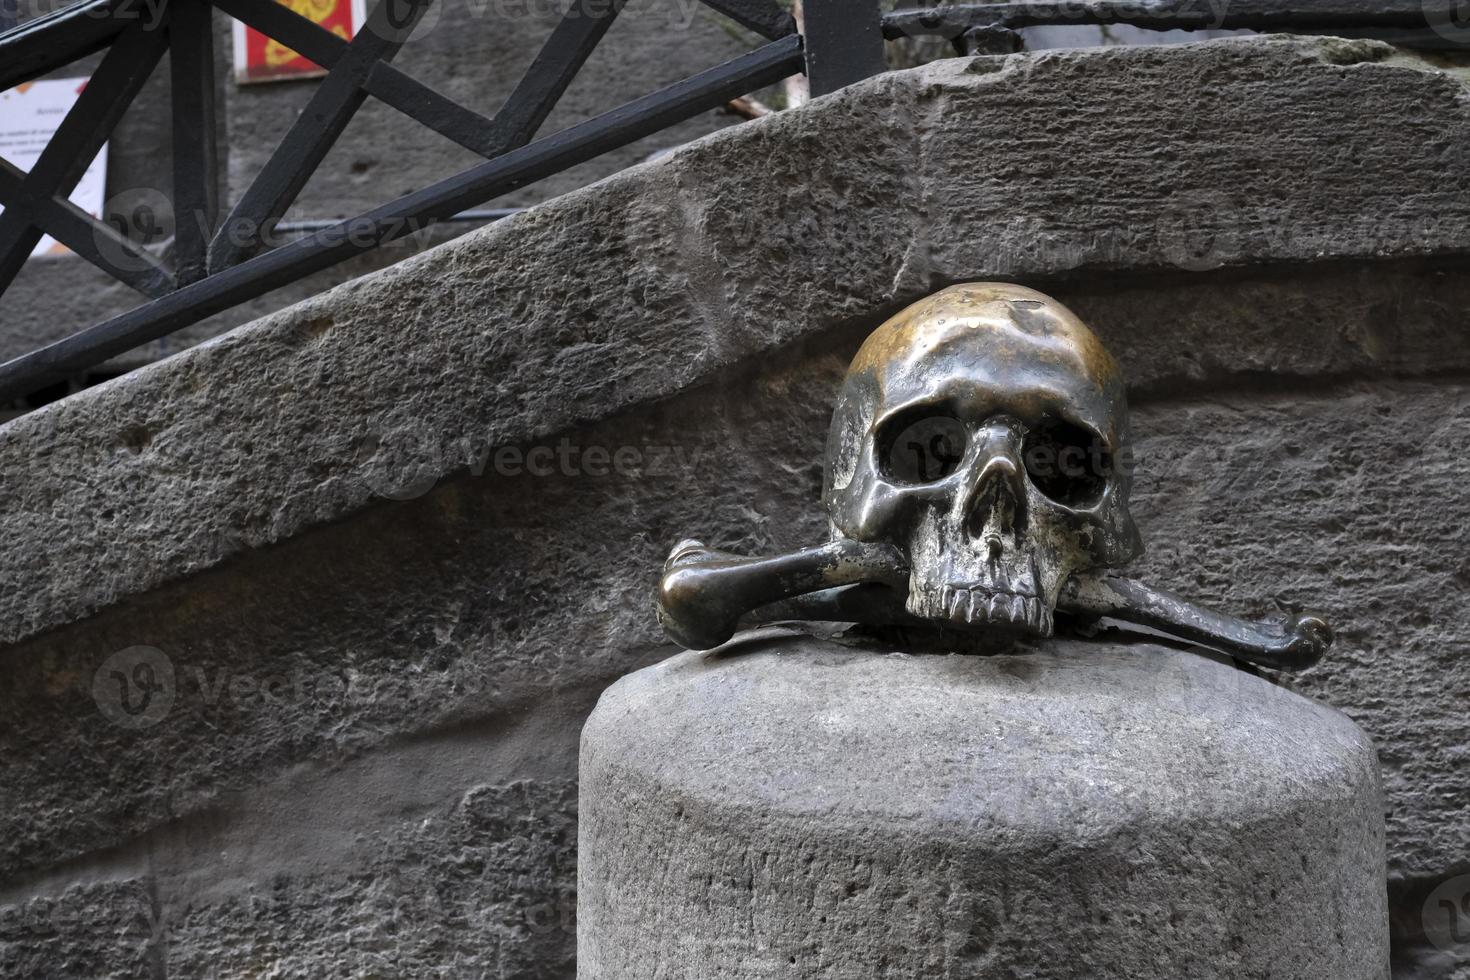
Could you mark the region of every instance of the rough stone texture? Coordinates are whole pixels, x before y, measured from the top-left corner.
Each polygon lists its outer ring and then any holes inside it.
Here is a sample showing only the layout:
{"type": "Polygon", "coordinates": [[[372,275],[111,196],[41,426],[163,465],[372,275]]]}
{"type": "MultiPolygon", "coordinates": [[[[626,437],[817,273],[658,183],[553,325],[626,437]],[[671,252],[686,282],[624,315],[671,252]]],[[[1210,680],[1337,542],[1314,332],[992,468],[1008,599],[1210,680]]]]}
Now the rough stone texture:
{"type": "Polygon", "coordinates": [[[368,834],[358,842],[365,859],[329,874],[307,875],[288,870],[261,888],[220,900],[190,902],[165,921],[169,972],[182,976],[247,976],[267,968],[271,977],[311,979],[326,976],[361,976],[570,978],[576,969],[565,937],[575,925],[575,785],[563,780],[550,786],[521,783],[473,789],[449,812],[433,814],[387,838],[368,834]]]}
{"type": "MultiPolygon", "coordinates": [[[[821,539],[818,457],[835,387],[863,331],[841,331],[827,344],[786,350],[778,363],[646,410],[568,434],[577,473],[504,475],[494,466],[432,489],[406,478],[389,482],[425,496],[388,502],[352,521],[321,529],[5,652],[10,681],[0,693],[0,714],[12,720],[0,741],[6,766],[0,879],[11,884],[10,900],[101,875],[143,874],[159,833],[196,842],[176,863],[213,870],[217,851],[242,855],[224,882],[264,888],[280,867],[259,854],[263,839],[293,855],[311,852],[320,813],[345,811],[343,835],[397,823],[394,813],[444,806],[446,771],[478,783],[571,777],[574,733],[599,690],[622,672],[668,651],[654,627],[648,596],[653,573],[670,543],[689,532],[749,553],[792,547],[821,539]],[[141,731],[120,727],[103,711],[92,684],[109,657],[142,643],[164,650],[174,669],[172,709],[141,731]],[[250,801],[297,772],[354,785],[358,760],[380,760],[385,785],[403,780],[402,801],[381,809],[327,804],[283,825],[254,818],[250,801]],[[590,447],[638,449],[645,462],[640,470],[598,476],[580,471],[590,447]],[[436,771],[426,761],[483,728],[509,763],[487,762],[477,736],[436,771]],[[206,832],[216,814],[242,811],[233,848],[217,847],[206,832]],[[528,728],[503,722],[526,713],[547,719],[528,728]],[[405,760],[394,753],[404,743],[432,750],[405,760]]],[[[1453,540],[1428,523],[1393,548],[1363,547],[1346,533],[1319,547],[1301,502],[1317,470],[1297,470],[1286,441],[1265,446],[1242,477],[1219,430],[1221,416],[1268,430],[1293,416],[1371,428],[1386,445],[1401,431],[1367,402],[1341,397],[1356,386],[1427,418],[1460,398],[1458,386],[1423,382],[1317,382],[1306,392],[1289,378],[1264,416],[1259,390],[1214,392],[1204,415],[1169,394],[1142,400],[1135,415],[1144,457],[1136,495],[1151,553],[1144,565],[1161,582],[1245,611],[1266,612],[1273,594],[1322,606],[1343,620],[1348,635],[1308,683],[1367,724],[1384,749],[1398,873],[1428,878],[1463,858],[1464,657],[1442,656],[1440,672],[1414,669],[1423,652],[1398,646],[1392,631],[1366,629],[1353,608],[1373,602],[1381,577],[1405,575],[1397,555],[1427,546],[1452,555],[1453,540]],[[1200,498],[1176,511],[1158,502],[1169,493],[1193,494],[1199,483],[1240,487],[1241,535],[1254,530],[1259,565],[1231,567],[1216,517],[1200,498]],[[1170,541],[1198,548],[1200,570],[1168,562],[1170,541]],[[1356,565],[1364,574],[1341,586],[1330,572],[1356,565]],[[1277,556],[1264,543],[1283,537],[1300,542],[1277,556]],[[1160,464],[1182,457],[1198,464],[1183,470],[1160,464]],[[1218,570],[1232,568],[1246,580],[1231,585],[1218,570]],[[1285,497],[1279,479],[1306,485],[1285,497]],[[1328,572],[1303,573],[1298,560],[1328,572]]],[[[1293,280],[1188,280],[1156,292],[1157,306],[1237,329],[1234,297],[1276,295],[1293,322],[1330,322],[1337,303],[1362,296],[1346,287],[1367,271],[1293,280]]],[[[1460,513],[1453,452],[1433,469],[1419,456],[1371,470],[1356,491],[1371,501],[1406,481],[1428,488],[1419,505],[1440,516],[1460,513]]],[[[1442,622],[1444,643],[1460,643],[1458,592],[1404,588],[1388,622],[1442,622]]],[[[1114,337],[1126,331],[1141,299],[1099,285],[1060,294],[1114,337]]],[[[1384,292],[1424,293],[1419,270],[1378,270],[1384,292]]],[[[1361,510],[1361,500],[1321,494],[1316,506],[1361,510]]]]}
{"type": "Polygon", "coordinates": [[[358,475],[412,456],[426,472],[463,469],[464,457],[423,458],[420,442],[452,443],[472,432],[498,443],[520,442],[672,393],[844,320],[873,318],[952,279],[1042,277],[1129,265],[1139,269],[1456,251],[1470,238],[1470,204],[1454,191],[1470,146],[1470,106],[1461,80],[1370,42],[1271,39],[952,61],[880,77],[803,108],[700,141],[660,163],[638,168],[298,306],[187,354],[164,370],[148,370],[0,428],[0,512],[19,542],[50,542],[43,566],[0,571],[0,640],[13,641],[363,508],[373,499],[358,475]],[[1228,186],[1235,198],[1182,204],[1177,189],[1228,186]],[[1402,139],[1383,140],[1380,119],[1401,120],[1402,139]]]}
{"type": "MultiPolygon", "coordinates": [[[[1144,466],[1135,492],[1149,553],[1139,573],[1237,611],[1267,612],[1274,596],[1324,607],[1345,623],[1344,641],[1302,683],[1361,722],[1381,748],[1387,781],[1399,960],[1405,978],[1454,976],[1421,924],[1433,890],[1469,870],[1466,617],[1456,565],[1470,466],[1453,427],[1470,393],[1470,290],[1462,259],[1350,259],[1373,250],[1347,232],[1325,261],[1260,265],[1280,256],[1309,257],[1285,238],[1218,270],[1172,264],[1163,247],[1142,268],[1073,267],[1072,237],[1039,240],[1056,264],[1013,276],[1024,226],[980,266],[902,266],[947,200],[901,194],[971,172],[976,155],[909,166],[933,132],[974,122],[946,108],[955,92],[1023,84],[1026,58],[997,73],[952,75],[958,64],[877,80],[861,92],[716,137],[134,375],[0,428],[0,510],[12,559],[1,572],[0,907],[59,900],[74,885],[79,918],[111,923],[118,912],[94,885],[159,889],[161,907],[194,909],[197,944],[239,942],[239,903],[289,878],[260,942],[274,962],[316,965],[306,932],[332,935],[330,894],[397,894],[406,886],[370,855],[332,842],[404,840],[422,816],[451,813],[476,786],[554,785],[574,777],[576,732],[599,692],[622,673],[669,654],[650,613],[651,579],[671,543],[693,532],[720,546],[757,553],[821,540],[818,461],[837,381],[868,328],[931,285],[986,276],[1017,278],[1059,297],[1095,326],[1131,378],[1144,466]],[[162,650],[173,668],[172,707],[147,728],[116,725],[118,693],[141,705],[140,675],[97,673],[115,654],[143,644],[162,650]],[[928,91],[921,125],[873,111],[862,99],[902,100],[928,91]],[[540,446],[556,455],[565,436],[575,467],[527,473],[523,454],[540,446]],[[637,465],[596,465],[592,448],[638,450],[637,465]],[[1438,427],[1448,432],[1450,450],[1402,453],[1438,427]],[[171,879],[184,873],[218,882],[207,902],[171,879]],[[384,802],[363,804],[358,783],[380,785],[384,802]],[[522,451],[516,467],[496,467],[499,449],[522,451]],[[1258,451],[1244,461],[1228,448],[1242,438],[1258,451]],[[763,192],[740,179],[757,161],[763,192]]],[[[1455,187],[1464,102],[1439,98],[1452,76],[1390,61],[1339,66],[1300,42],[1253,43],[1248,65],[1207,47],[1065,58],[1115,71],[1177,57],[1182,86],[1209,68],[1221,79],[1279,77],[1283,92],[1253,91],[1261,116],[1238,109],[1220,129],[1255,128],[1260,159],[1286,160],[1279,189],[1316,202],[1293,213],[1301,228],[1358,227],[1354,194],[1382,181],[1428,213],[1455,187]],[[1303,174],[1383,138],[1363,125],[1356,84],[1388,77],[1404,87],[1398,103],[1376,89],[1375,114],[1445,127],[1444,172],[1408,158],[1319,196],[1303,174]],[[1269,119],[1298,79],[1341,78],[1288,141],[1269,119]]],[[[1205,161],[1220,137],[1214,119],[1188,117],[1191,134],[1114,94],[1121,130],[1076,141],[1078,167],[1131,156],[1145,167],[1165,142],[1205,161]]],[[[566,965],[570,931],[507,940],[476,969],[513,977],[531,954],[566,965]]],[[[539,874],[505,863],[481,887],[544,894],[571,859],[546,852],[539,874]]],[[[1098,80],[1052,71],[1078,116],[1098,80]]],[[[1442,242],[1465,241],[1455,208],[1440,208],[1442,242]]],[[[56,939],[90,957],[85,921],[56,939]]],[[[965,187],[1004,210],[1012,190],[965,187]]],[[[1417,237],[1378,250],[1405,257],[1428,247],[1417,237]]],[[[1165,191],[1129,185],[1142,210],[1165,191]]],[[[1080,222],[1103,182],[1066,211],[1080,222]]],[[[126,975],[135,947],[118,945],[115,969],[126,975]]]]}
{"type": "Polygon", "coordinates": [[[1275,601],[1326,609],[1339,634],[1329,667],[1305,675],[1303,687],[1351,712],[1383,746],[1383,764],[1390,797],[1414,803],[1392,806],[1389,819],[1397,866],[1420,874],[1437,869],[1448,855],[1470,855],[1464,779],[1470,757],[1470,674],[1470,616],[1455,599],[1470,585],[1470,554],[1466,553],[1464,496],[1470,456],[1470,386],[1402,383],[1370,387],[1350,384],[1323,396],[1245,391],[1197,404],[1153,403],[1137,412],[1138,450],[1145,462],[1133,505],[1149,550],[1139,568],[1151,577],[1225,606],[1265,615],[1275,601]],[[1439,828],[1431,837],[1405,831],[1423,821],[1439,828]]]}
{"type": "Polygon", "coordinates": [[[8,977],[35,977],[98,978],[102,980],[143,980],[157,976],[162,952],[158,944],[160,915],[150,880],[126,879],[70,887],[59,896],[32,899],[20,904],[0,908],[0,970],[8,977]]]}
{"type": "Polygon", "coordinates": [[[365,976],[571,978],[575,970],[569,939],[575,928],[575,784],[561,779],[548,785],[531,782],[475,787],[453,804],[400,824],[389,833],[364,830],[342,814],[318,813],[323,823],[277,826],[289,832],[283,853],[260,853],[276,841],[195,827],[191,843],[178,833],[151,851],[151,867],[141,873],[0,907],[0,970],[5,976],[50,978],[275,977],[365,976]],[[196,849],[221,842],[235,844],[205,865],[196,849]],[[301,846],[307,840],[324,845],[325,856],[301,846]],[[249,872],[243,883],[229,873],[249,872]]]}
{"type": "MultiPolygon", "coordinates": [[[[28,353],[67,335],[139,306],[143,298],[75,255],[43,256],[29,261],[0,301],[0,309],[5,315],[5,331],[0,336],[0,362],[28,353]]],[[[476,225],[444,224],[390,244],[334,268],[297,281],[240,306],[118,356],[93,370],[92,375],[107,377],[160,360],[289,305],[320,294],[334,286],[372,272],[471,230],[476,225]]]]}
{"type": "Polygon", "coordinates": [[[687,653],[624,678],[605,693],[584,729],[580,762],[578,976],[583,980],[722,977],[1081,978],[1129,976],[1381,980],[1389,975],[1381,793],[1372,744],[1345,716],[1227,666],[1167,648],[1062,642],[1019,657],[909,656],[877,643],[850,646],[788,633],[747,637],[718,654],[687,653]]]}

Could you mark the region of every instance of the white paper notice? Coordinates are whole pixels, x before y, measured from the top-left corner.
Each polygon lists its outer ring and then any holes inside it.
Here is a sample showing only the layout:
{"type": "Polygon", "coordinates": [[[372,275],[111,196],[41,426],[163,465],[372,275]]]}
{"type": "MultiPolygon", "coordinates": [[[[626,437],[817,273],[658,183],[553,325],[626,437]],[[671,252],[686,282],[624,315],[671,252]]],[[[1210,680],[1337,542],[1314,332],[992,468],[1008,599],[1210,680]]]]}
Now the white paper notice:
{"type": "MultiPolygon", "coordinates": [[[[30,171],[87,82],[87,77],[36,81],[0,93],[0,157],[23,171],[30,171]]],[[[70,196],[71,202],[95,217],[100,216],[105,198],[107,147],[105,143],[70,196]]],[[[44,236],[32,254],[63,253],[68,250],[48,236],[44,236]]]]}

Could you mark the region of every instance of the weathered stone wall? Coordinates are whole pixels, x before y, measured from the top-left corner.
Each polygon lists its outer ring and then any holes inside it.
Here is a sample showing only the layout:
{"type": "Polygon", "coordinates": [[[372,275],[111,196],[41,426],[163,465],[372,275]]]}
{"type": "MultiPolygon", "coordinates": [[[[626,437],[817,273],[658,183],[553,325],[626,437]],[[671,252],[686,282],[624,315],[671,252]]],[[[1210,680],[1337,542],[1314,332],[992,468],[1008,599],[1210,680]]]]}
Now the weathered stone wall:
{"type": "Polygon", "coordinates": [[[18,560],[0,569],[0,629],[8,681],[0,690],[0,972],[127,976],[275,974],[316,977],[338,962],[359,974],[571,976],[575,753],[580,721],[613,678],[672,653],[654,626],[648,590],[668,545],[685,535],[752,552],[819,541],[820,450],[836,384],[863,335],[888,312],[946,282],[992,277],[1023,281],[1057,295],[1095,325],[1132,379],[1139,453],[1136,509],[1149,549],[1138,574],[1230,609],[1265,614],[1276,600],[1321,607],[1341,625],[1341,643],[1299,686],[1346,711],[1376,739],[1384,769],[1401,975],[1451,977],[1467,968],[1423,934],[1431,893],[1470,869],[1470,674],[1465,603],[1470,347],[1465,340],[1470,205],[1457,191],[1470,151],[1470,106],[1461,77],[1372,44],[1275,40],[958,61],[877,79],[812,106],[712,138],[0,428],[0,514],[18,560]]]}

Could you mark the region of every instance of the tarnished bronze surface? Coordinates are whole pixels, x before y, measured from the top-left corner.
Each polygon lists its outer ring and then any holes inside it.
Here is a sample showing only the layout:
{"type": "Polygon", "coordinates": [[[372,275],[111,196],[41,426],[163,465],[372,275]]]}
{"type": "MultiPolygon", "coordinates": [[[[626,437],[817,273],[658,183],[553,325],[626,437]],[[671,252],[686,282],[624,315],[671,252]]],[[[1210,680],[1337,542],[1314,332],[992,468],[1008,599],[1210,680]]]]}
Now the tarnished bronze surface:
{"type": "Polygon", "coordinates": [[[1127,508],[1132,466],[1124,382],[1117,365],[1092,331],[1059,302],[1026,287],[997,282],[955,285],[908,307],[875,330],[857,353],[839,393],[827,442],[823,499],[832,532],[829,544],[774,558],[743,558],[682,541],[666,564],[659,596],[659,616],[670,636],[685,646],[708,649],[730,638],[742,620],[822,619],[920,631],[929,645],[958,650],[993,649],[1019,637],[1050,637],[1061,618],[1072,624],[1112,620],[1137,624],[1265,666],[1295,670],[1317,661],[1333,638],[1325,621],[1306,615],[1261,624],[1224,616],[1118,575],[1114,570],[1142,552],[1139,535],[1127,508]]]}

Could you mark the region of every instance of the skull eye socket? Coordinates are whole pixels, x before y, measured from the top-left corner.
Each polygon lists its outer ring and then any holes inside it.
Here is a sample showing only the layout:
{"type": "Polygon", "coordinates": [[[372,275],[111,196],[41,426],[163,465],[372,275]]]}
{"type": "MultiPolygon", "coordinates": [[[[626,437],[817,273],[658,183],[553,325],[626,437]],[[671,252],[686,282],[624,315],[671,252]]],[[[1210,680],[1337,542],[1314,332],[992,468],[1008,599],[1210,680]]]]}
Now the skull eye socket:
{"type": "Polygon", "coordinates": [[[922,485],[942,480],[955,472],[963,458],[967,442],[966,426],[953,416],[926,407],[914,411],[903,413],[884,422],[880,428],[877,443],[879,468],[886,479],[899,484],[922,485]]]}
{"type": "Polygon", "coordinates": [[[1028,477],[1039,492],[1057,503],[1074,508],[1087,508],[1099,503],[1113,469],[1113,456],[1101,436],[1088,429],[1063,420],[1049,419],[1030,429],[1025,438],[1023,455],[1028,477]]]}

